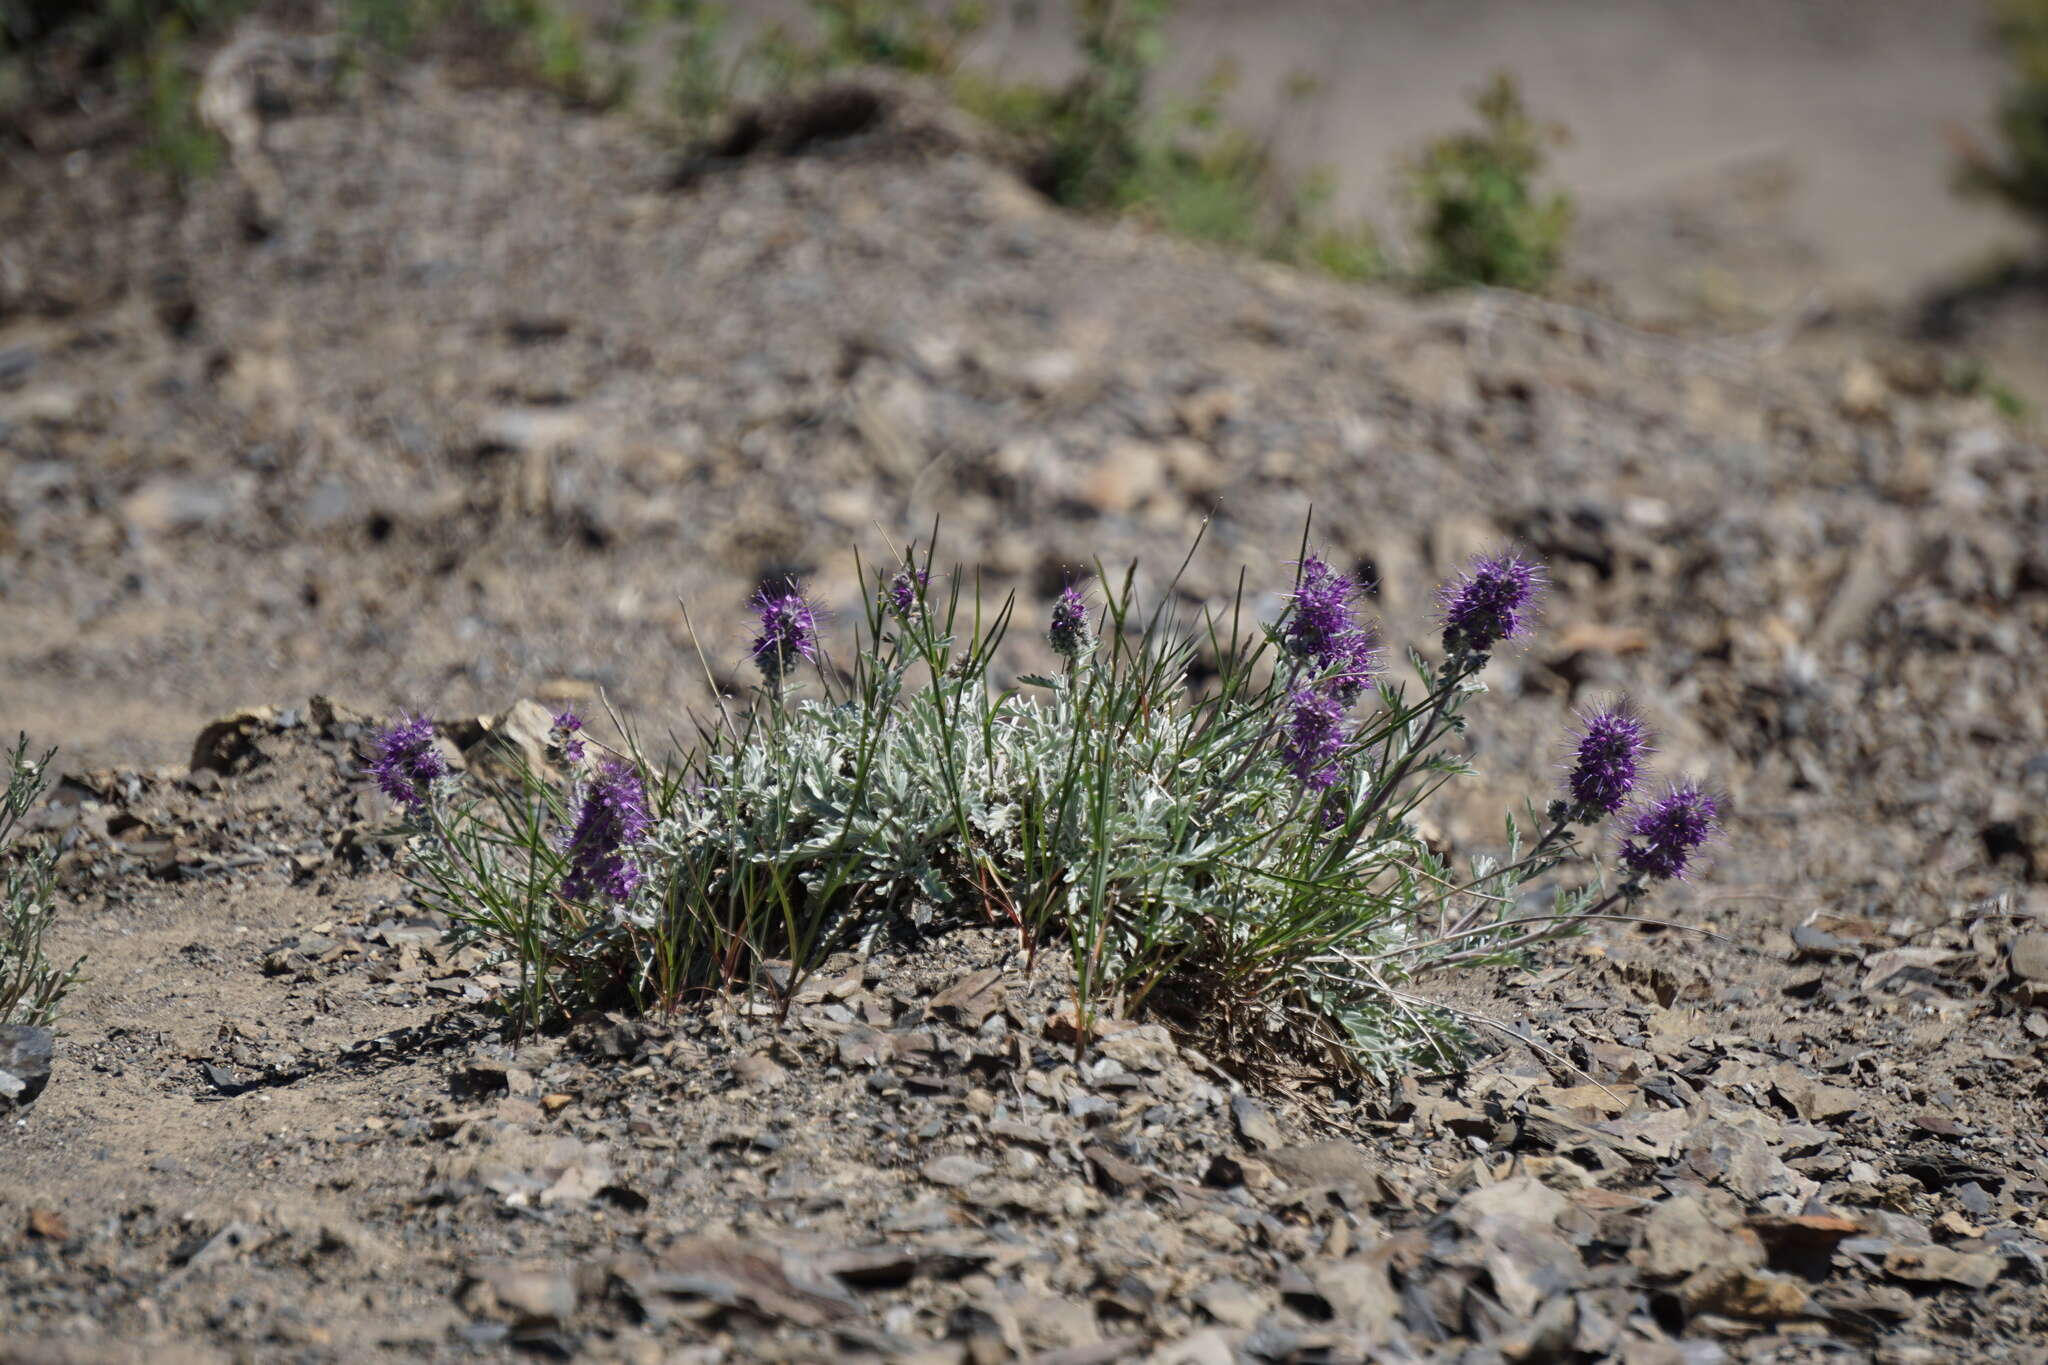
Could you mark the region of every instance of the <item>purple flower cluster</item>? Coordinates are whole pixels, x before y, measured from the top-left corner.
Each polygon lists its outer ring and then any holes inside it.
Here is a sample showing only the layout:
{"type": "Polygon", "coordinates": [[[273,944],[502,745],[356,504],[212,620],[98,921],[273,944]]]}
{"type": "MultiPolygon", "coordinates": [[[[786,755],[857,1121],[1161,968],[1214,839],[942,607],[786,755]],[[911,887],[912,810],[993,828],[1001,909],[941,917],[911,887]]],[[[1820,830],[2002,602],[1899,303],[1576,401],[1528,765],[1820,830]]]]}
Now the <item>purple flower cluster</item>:
{"type": "Polygon", "coordinates": [[[573,765],[582,762],[586,751],[585,742],[578,736],[583,727],[583,720],[571,709],[566,709],[552,718],[553,736],[564,761],[573,765]]]}
{"type": "Polygon", "coordinates": [[[366,769],[387,796],[415,816],[425,809],[433,781],[448,776],[449,766],[437,746],[433,724],[424,716],[403,717],[377,737],[377,756],[366,769]]]}
{"type": "Polygon", "coordinates": [[[884,604],[901,619],[907,622],[918,601],[921,592],[927,587],[929,580],[928,571],[906,567],[895,574],[883,591],[884,604]]]}
{"type": "Polygon", "coordinates": [[[1684,878],[1690,860],[1715,833],[1719,812],[1718,801],[1689,778],[1670,787],[1664,795],[1644,805],[1631,819],[1620,852],[1621,860],[1637,875],[1654,879],[1684,878]]]}
{"type": "Polygon", "coordinates": [[[1485,656],[1497,642],[1514,639],[1526,631],[1537,600],[1547,584],[1543,566],[1504,550],[1496,555],[1476,557],[1454,582],[1445,585],[1439,594],[1446,652],[1485,656]]]}
{"type": "Polygon", "coordinates": [[[1076,659],[1093,645],[1088,626],[1086,603],[1078,587],[1069,582],[1056,600],[1052,612],[1047,637],[1054,651],[1068,660],[1076,659]]]}
{"type": "Polygon", "coordinates": [[[1619,812],[1636,787],[1643,758],[1649,751],[1647,726],[1627,701],[1619,701],[1584,716],[1575,747],[1574,761],[1565,784],[1579,816],[1595,818],[1619,812]]]}
{"type": "Polygon", "coordinates": [[[1591,824],[1625,810],[1620,858],[1636,880],[1682,878],[1693,856],[1715,835],[1719,814],[1719,802],[1689,777],[1669,787],[1662,796],[1630,806],[1642,776],[1644,760],[1650,751],[1648,727],[1626,699],[1582,715],[1574,747],[1574,757],[1564,784],[1569,800],[1552,804],[1553,818],[1591,824]]]}
{"type": "Polygon", "coordinates": [[[798,661],[816,661],[818,649],[817,623],[814,610],[797,585],[791,580],[778,592],[762,586],[751,601],[759,621],[759,631],[751,647],[751,657],[767,681],[776,687],[798,661]]]}
{"type": "Polygon", "coordinates": [[[1320,672],[1332,670],[1331,686],[1342,701],[1349,705],[1374,684],[1382,661],[1377,632],[1360,626],[1353,616],[1353,601],[1359,588],[1356,581],[1311,552],[1300,563],[1300,576],[1291,598],[1292,612],[1282,636],[1288,651],[1320,672]]]}
{"type": "Polygon", "coordinates": [[[1298,683],[1287,695],[1288,715],[1281,755],[1305,787],[1321,793],[1336,785],[1342,775],[1338,757],[1348,740],[1345,703],[1329,690],[1298,683]]]}
{"type": "Polygon", "coordinates": [[[651,823],[640,778],[631,763],[607,761],[585,791],[569,845],[570,869],[562,884],[563,895],[575,900],[590,900],[600,895],[623,902],[639,884],[641,872],[627,857],[631,846],[644,836],[651,823]]]}

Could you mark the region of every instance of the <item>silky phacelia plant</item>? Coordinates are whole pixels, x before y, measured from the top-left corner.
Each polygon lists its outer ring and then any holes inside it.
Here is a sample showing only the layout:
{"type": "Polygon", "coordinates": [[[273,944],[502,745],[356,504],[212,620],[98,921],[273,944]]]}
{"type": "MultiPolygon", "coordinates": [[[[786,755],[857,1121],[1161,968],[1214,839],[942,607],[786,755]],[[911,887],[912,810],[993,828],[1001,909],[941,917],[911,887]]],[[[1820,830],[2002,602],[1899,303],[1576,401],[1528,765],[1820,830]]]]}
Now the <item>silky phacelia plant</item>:
{"type": "Polygon", "coordinates": [[[402,718],[376,739],[376,756],[367,769],[384,793],[411,814],[417,815],[425,809],[436,781],[450,775],[448,764],[438,748],[432,723],[424,716],[402,718]]]}
{"type": "Polygon", "coordinates": [[[625,901],[640,883],[641,873],[630,857],[633,848],[645,835],[651,823],[641,778],[632,764],[617,760],[605,762],[585,790],[573,834],[569,841],[569,871],[562,883],[562,893],[571,899],[586,900],[602,896],[614,901],[625,901]]]}
{"type": "Polygon", "coordinates": [[[1594,823],[1621,810],[1635,790],[1643,761],[1649,753],[1649,730],[1640,716],[1624,699],[1584,715],[1574,747],[1574,761],[1565,781],[1574,816],[1580,823],[1594,823]]]}
{"type": "Polygon", "coordinates": [[[1089,629],[1086,603],[1078,587],[1070,581],[1055,602],[1046,637],[1055,653],[1070,661],[1077,660],[1092,648],[1093,642],[1089,629]]]}
{"type": "Polygon", "coordinates": [[[1685,877],[1691,859],[1714,837],[1719,817],[1719,802],[1688,778],[1672,785],[1664,794],[1644,804],[1627,823],[1627,836],[1622,842],[1620,856],[1624,864],[1643,879],[1662,880],[1685,877]]]}
{"type": "Polygon", "coordinates": [[[1445,585],[1439,594],[1446,652],[1485,656],[1499,643],[1520,637],[1529,628],[1539,599],[1548,581],[1541,565],[1506,551],[1474,559],[1455,581],[1445,585]]]}
{"type": "MultiPolygon", "coordinates": [[[[1617,703],[1582,716],[1563,793],[1461,869],[1421,834],[1424,805],[1443,783],[1471,773],[1462,742],[1494,646],[1529,631],[1543,576],[1539,565],[1504,553],[1478,561],[1441,592],[1447,650],[1435,663],[1413,651],[1414,679],[1392,677],[1350,577],[1305,551],[1277,619],[1256,621],[1241,598],[1222,611],[1186,613],[1178,576],[1142,611],[1135,564],[1117,582],[1096,566],[1100,612],[1069,582],[1053,604],[1043,640],[1006,641],[1015,599],[987,610],[959,570],[941,593],[913,565],[872,574],[847,669],[820,669],[816,696],[782,684],[798,662],[823,658],[818,618],[794,584],[756,594],[753,654],[770,686],[720,701],[685,755],[654,764],[625,735],[618,759],[564,773],[524,771],[519,787],[469,799],[433,782],[411,827],[423,897],[519,961],[522,1003],[531,1017],[594,1005],[663,1008],[764,982],[786,1007],[802,974],[879,933],[998,923],[1020,935],[1027,967],[1046,946],[1065,948],[1081,1014],[1110,999],[1131,1015],[1167,1001],[1171,1014],[1384,1073],[1423,1061],[1450,1065],[1465,1037],[1454,1014],[1411,989],[1423,973],[1512,958],[1529,945],[1576,930],[1687,870],[1716,823],[1717,807],[1690,779],[1630,813],[1647,768],[1647,734],[1634,710],[1617,703]],[[1580,838],[1575,829],[1620,815],[1619,844],[1580,838]],[[1050,672],[999,673],[1034,652],[1050,672]],[[1547,880],[1549,911],[1529,908],[1547,880]]],[[[415,791],[407,748],[394,761],[405,793],[415,791]]]]}
{"type": "Polygon", "coordinates": [[[751,657],[771,687],[777,687],[799,661],[815,662],[818,650],[818,631],[815,611],[793,580],[777,590],[763,586],[752,600],[760,627],[751,647],[751,657]]]}

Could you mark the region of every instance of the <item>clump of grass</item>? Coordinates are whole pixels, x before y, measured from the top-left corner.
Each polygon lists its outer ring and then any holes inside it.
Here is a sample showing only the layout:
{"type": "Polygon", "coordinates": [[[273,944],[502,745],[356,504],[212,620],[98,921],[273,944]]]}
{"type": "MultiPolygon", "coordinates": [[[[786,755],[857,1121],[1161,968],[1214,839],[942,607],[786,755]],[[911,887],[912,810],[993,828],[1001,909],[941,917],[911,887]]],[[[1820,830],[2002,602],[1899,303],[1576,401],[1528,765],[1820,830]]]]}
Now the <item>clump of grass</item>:
{"type": "Polygon", "coordinates": [[[1690,784],[1634,807],[1646,732],[1625,707],[1588,718],[1572,777],[1547,809],[1507,821],[1504,851],[1457,871],[1418,834],[1417,811],[1440,786],[1469,772],[1446,742],[1463,728],[1491,654],[1528,629],[1542,573],[1511,554],[1481,561],[1445,591],[1441,658],[1411,654],[1413,692],[1385,670],[1377,632],[1357,618],[1355,583],[1304,549],[1285,612],[1261,625],[1240,600],[1222,615],[1177,616],[1176,577],[1150,607],[1139,601],[1136,565],[1088,597],[1071,584],[1047,624],[1047,671],[996,687],[990,664],[1016,619],[1016,599],[986,605],[963,570],[939,580],[929,554],[879,574],[842,669],[830,662],[817,616],[794,583],[763,590],[752,654],[764,681],[752,700],[723,699],[684,757],[657,763],[629,736],[611,753],[587,753],[579,717],[558,717],[556,743],[581,755],[566,786],[528,768],[519,781],[475,788],[442,774],[414,720],[390,732],[376,774],[408,814],[417,894],[518,964],[516,1006],[530,1023],[595,1005],[671,1009],[700,994],[754,987],[786,1002],[795,981],[833,952],[887,935],[990,922],[1010,927],[1029,955],[1058,950],[1072,961],[1078,1013],[1147,1011],[1242,1044],[1279,1035],[1371,1072],[1453,1054],[1463,1037],[1456,1021],[1409,989],[1424,971],[1497,960],[1638,901],[1655,882],[1681,874],[1714,825],[1714,802],[1690,784]],[[1520,894],[1533,880],[1592,855],[1578,832],[1622,820],[1618,886],[1581,875],[1531,911],[1520,894]]]}
{"type": "Polygon", "coordinates": [[[4,885],[0,885],[0,1025],[21,1024],[46,1027],[55,1016],[59,1002],[75,980],[83,958],[63,970],[52,964],[43,951],[43,938],[54,915],[55,849],[49,846],[27,847],[14,839],[19,819],[32,807],[44,788],[44,776],[55,750],[32,757],[24,734],[10,753],[5,797],[0,799],[0,873],[4,873],[4,885]]]}
{"type": "Polygon", "coordinates": [[[1502,72],[1473,101],[1481,127],[1443,137],[1431,143],[1408,170],[1408,191],[1414,207],[1413,235],[1422,254],[1416,275],[1423,286],[1437,288],[1478,284],[1536,291],[1547,283],[1557,267],[1573,215],[1571,200],[1564,193],[1541,194],[1534,184],[1546,161],[1545,146],[1560,139],[1560,132],[1532,120],[1511,77],[1502,72]]]}

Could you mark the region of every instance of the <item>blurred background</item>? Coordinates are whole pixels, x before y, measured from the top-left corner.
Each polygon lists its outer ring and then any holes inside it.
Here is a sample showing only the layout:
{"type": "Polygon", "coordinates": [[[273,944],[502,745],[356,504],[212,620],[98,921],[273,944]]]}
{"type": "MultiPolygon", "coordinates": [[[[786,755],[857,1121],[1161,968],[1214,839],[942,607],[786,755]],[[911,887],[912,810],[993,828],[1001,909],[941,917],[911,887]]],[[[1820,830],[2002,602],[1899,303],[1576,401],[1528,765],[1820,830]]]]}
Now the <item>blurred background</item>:
{"type": "Polygon", "coordinates": [[[870,587],[857,573],[924,539],[1020,611],[1006,667],[1043,666],[1037,620],[1064,581],[1134,557],[1169,566],[1203,533],[1178,598],[1275,611],[1303,533],[1370,579],[1391,638],[1427,642],[1432,585],[1470,554],[1510,540],[1549,558],[1559,585],[1543,639],[1494,675],[1503,710],[1477,754],[1500,782],[1540,786],[1564,709],[1622,688],[1645,699],[1671,757],[1730,788],[1757,878],[1800,871],[1945,899],[2048,871],[2048,730],[2037,685],[2048,623],[2048,499],[2034,413],[2048,397],[2040,229],[2048,210],[2048,1],[1764,0],[1045,0],[1024,4],[897,0],[0,0],[0,729],[26,728],[79,763],[177,764],[209,716],[326,693],[373,712],[493,713],[519,696],[620,708],[679,733],[715,688],[743,694],[747,592],[795,574],[849,635],[870,587]],[[1761,833],[1789,815],[1805,820],[1799,843],[1761,833]]]}

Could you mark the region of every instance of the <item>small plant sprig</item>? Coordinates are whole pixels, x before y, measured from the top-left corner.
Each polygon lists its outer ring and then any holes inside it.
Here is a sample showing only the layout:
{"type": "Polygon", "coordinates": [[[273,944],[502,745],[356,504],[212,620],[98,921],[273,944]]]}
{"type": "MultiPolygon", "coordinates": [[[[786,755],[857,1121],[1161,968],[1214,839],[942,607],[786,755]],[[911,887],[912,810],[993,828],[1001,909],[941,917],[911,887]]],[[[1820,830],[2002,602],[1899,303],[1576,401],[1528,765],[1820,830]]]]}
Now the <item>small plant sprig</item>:
{"type": "Polygon", "coordinates": [[[48,846],[25,850],[14,842],[15,828],[43,791],[46,771],[55,753],[52,749],[32,758],[27,737],[21,734],[8,756],[8,775],[4,798],[0,798],[0,871],[4,871],[4,886],[0,886],[0,1025],[47,1026],[55,1017],[59,1003],[76,980],[83,958],[60,970],[43,951],[43,938],[55,914],[55,848],[48,846]]]}
{"type": "Polygon", "coordinates": [[[1995,0],[1990,6],[1992,39],[2009,68],[2009,78],[1994,108],[1994,122],[2002,144],[1996,154],[1987,151],[1965,132],[1951,134],[1960,152],[1957,186],[1965,194],[1995,198],[2039,228],[2048,225],[2048,0],[1995,0]]]}
{"type": "MultiPolygon", "coordinates": [[[[1464,1038],[1459,1021],[1406,989],[1425,972],[1497,960],[1603,917],[1627,917],[1655,883],[1686,875],[1717,825],[1718,803],[1690,780],[1641,802],[1648,729],[1626,701],[1585,713],[1573,740],[1573,761],[1530,846],[1509,818],[1505,857],[1479,856],[1461,879],[1418,833],[1417,807],[1469,767],[1449,749],[1493,653],[1532,630],[1545,581],[1541,566],[1508,552],[1477,559],[1441,593],[1442,658],[1413,656],[1415,699],[1387,673],[1378,630],[1359,616],[1359,583],[1304,545],[1284,609],[1269,623],[1251,619],[1242,594],[1221,614],[1175,615],[1176,576],[1148,610],[1137,601],[1137,569],[1066,584],[1045,623],[1045,647],[1064,667],[997,687],[990,668],[1017,610],[1014,596],[989,610],[968,572],[934,575],[930,549],[873,575],[847,670],[827,667],[817,611],[793,581],[757,593],[751,656],[763,680],[749,705],[720,704],[683,757],[655,765],[634,741],[557,779],[530,768],[480,790],[449,777],[425,722],[405,719],[381,739],[372,772],[410,821],[420,893],[519,963],[519,1006],[531,1021],[595,1004],[669,1010],[694,995],[758,986],[785,1005],[798,979],[835,950],[966,923],[1009,925],[1028,952],[1058,947],[1072,959],[1077,1016],[1151,1009],[1185,1026],[1263,1045],[1278,1037],[1380,1073],[1427,1059],[1450,1064],[1464,1038]],[[1594,854],[1578,833],[1618,819],[1617,884],[1579,875],[1557,885],[1545,913],[1523,911],[1528,884],[1594,854]]],[[[587,742],[580,719],[556,717],[555,750],[587,742]]]]}
{"type": "Polygon", "coordinates": [[[1572,200],[1563,193],[1541,194],[1534,183],[1546,161],[1546,144],[1562,139],[1562,133],[1532,120],[1511,77],[1501,72],[1473,100],[1481,127],[1435,139],[1409,169],[1408,188],[1414,211],[1413,234],[1423,254],[1417,273],[1422,285],[1440,288],[1479,284],[1531,291],[1543,289],[1558,265],[1573,216],[1572,200]]]}

